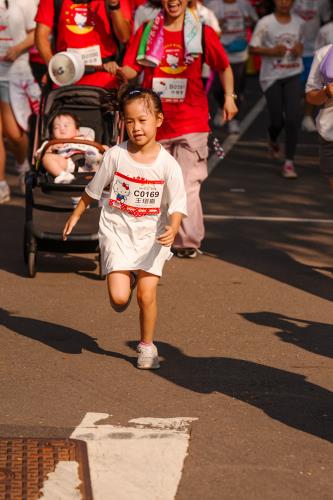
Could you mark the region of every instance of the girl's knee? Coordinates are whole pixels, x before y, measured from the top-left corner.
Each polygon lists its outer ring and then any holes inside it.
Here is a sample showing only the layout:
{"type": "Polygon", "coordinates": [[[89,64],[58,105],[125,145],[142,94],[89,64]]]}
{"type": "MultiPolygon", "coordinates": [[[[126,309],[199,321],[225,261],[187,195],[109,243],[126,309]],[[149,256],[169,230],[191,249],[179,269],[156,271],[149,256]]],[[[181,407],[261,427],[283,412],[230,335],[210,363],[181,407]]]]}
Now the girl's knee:
{"type": "Polygon", "coordinates": [[[127,293],[118,291],[114,292],[109,291],[109,297],[111,306],[114,305],[118,306],[122,306],[126,304],[128,301],[130,292],[127,293]]]}
{"type": "Polygon", "coordinates": [[[148,307],[156,303],[156,290],[154,289],[150,290],[139,290],[138,288],[137,295],[137,300],[140,308],[147,307],[148,307]]]}

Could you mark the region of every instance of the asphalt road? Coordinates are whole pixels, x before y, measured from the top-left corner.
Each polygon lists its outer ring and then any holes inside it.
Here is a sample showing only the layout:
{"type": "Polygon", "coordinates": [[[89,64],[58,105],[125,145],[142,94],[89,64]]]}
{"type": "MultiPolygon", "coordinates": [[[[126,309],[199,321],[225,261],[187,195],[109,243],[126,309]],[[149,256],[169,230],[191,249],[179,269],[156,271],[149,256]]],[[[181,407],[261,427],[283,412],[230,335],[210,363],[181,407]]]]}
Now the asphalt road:
{"type": "MultiPolygon", "coordinates": [[[[118,315],[109,308],[105,283],[99,280],[95,255],[40,254],[35,279],[27,278],[22,256],[24,200],[15,190],[12,202],[0,207],[1,232],[0,263],[1,324],[0,329],[0,436],[69,436],[87,412],[105,412],[113,415],[113,421],[124,426],[135,417],[197,417],[192,424],[190,445],[176,499],[214,500],[332,499],[333,386],[332,344],[333,197],[325,180],[318,175],[316,136],[302,134],[296,163],[300,176],[298,180],[285,180],[279,176],[279,165],[268,158],[265,141],[266,112],[262,112],[225,159],[215,169],[202,189],[207,232],[202,257],[187,261],[171,259],[159,286],[159,317],[156,341],[163,361],[159,371],[149,372],[136,370],[133,346],[138,337],[138,308],[134,300],[126,313],[118,315]]],[[[16,177],[12,175],[9,182],[15,186],[16,177]]]]}

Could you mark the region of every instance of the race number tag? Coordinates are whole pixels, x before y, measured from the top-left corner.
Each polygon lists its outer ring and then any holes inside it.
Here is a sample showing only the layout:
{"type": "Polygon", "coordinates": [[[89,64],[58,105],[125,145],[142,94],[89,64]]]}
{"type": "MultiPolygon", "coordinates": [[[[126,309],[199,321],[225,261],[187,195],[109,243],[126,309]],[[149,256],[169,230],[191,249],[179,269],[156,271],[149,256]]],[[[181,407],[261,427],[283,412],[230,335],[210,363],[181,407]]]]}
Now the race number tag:
{"type": "Polygon", "coordinates": [[[162,101],[173,102],[183,102],[186,96],[187,80],[186,78],[163,78],[154,77],[153,80],[153,89],[160,97],[162,101]]]}
{"type": "Polygon", "coordinates": [[[223,34],[234,34],[244,32],[244,19],[242,15],[237,13],[233,14],[235,15],[229,14],[231,15],[226,15],[223,27],[224,27],[223,32],[223,34]]]}
{"type": "Polygon", "coordinates": [[[113,181],[111,193],[111,197],[109,201],[109,205],[128,213],[136,217],[139,217],[147,215],[159,215],[163,190],[164,180],[149,180],[142,178],[131,178],[119,172],[116,172],[113,181]]]}
{"type": "Polygon", "coordinates": [[[67,51],[70,52],[79,54],[83,60],[85,65],[96,66],[101,66],[102,64],[101,52],[100,47],[99,45],[94,45],[96,46],[92,46],[83,48],[68,48],[67,51]]]}

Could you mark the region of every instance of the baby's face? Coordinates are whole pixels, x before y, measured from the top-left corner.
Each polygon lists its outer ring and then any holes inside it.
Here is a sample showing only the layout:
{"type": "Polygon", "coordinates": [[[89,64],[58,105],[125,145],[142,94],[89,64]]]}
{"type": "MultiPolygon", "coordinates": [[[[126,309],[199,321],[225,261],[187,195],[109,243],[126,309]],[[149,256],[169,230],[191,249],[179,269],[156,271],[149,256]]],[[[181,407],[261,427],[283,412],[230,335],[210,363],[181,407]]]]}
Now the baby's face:
{"type": "Polygon", "coordinates": [[[65,115],[61,115],[56,117],[53,123],[52,134],[54,139],[68,139],[73,138],[79,134],[79,130],[76,126],[74,119],[70,116],[65,115]]]}

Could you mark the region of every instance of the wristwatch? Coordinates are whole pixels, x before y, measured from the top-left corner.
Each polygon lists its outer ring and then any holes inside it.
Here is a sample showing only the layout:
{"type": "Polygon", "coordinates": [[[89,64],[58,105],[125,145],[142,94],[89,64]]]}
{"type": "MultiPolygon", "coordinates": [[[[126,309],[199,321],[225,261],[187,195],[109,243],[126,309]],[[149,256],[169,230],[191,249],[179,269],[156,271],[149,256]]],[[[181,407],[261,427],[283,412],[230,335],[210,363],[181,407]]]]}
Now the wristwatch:
{"type": "Polygon", "coordinates": [[[235,99],[237,99],[238,95],[237,97],[237,94],[233,93],[229,93],[224,95],[226,96],[224,97],[230,96],[234,98],[235,99]]]}

